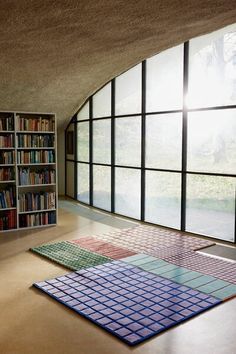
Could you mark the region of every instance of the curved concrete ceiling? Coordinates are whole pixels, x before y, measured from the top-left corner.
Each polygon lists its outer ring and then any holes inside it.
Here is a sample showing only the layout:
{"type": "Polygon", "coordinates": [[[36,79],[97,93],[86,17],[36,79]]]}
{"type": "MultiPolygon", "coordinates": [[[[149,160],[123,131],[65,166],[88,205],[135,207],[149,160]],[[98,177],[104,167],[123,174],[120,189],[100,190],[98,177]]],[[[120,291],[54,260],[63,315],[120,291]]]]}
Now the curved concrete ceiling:
{"type": "Polygon", "coordinates": [[[236,16],[236,0],[230,0],[85,0],[29,0],[0,0],[0,18],[1,22],[0,43],[0,110],[11,110],[53,112],[57,114],[59,127],[64,126],[81,105],[87,97],[112,78],[146,58],[166,49],[203,33],[207,33],[235,22],[236,16]]]}

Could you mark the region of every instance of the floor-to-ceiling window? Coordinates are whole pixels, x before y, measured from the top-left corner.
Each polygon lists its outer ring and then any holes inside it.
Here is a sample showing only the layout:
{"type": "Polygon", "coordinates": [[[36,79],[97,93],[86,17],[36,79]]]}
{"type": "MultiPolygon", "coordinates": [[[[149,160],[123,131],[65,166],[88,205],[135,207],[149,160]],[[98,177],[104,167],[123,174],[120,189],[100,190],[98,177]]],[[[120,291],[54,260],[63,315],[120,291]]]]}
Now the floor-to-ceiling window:
{"type": "Polygon", "coordinates": [[[235,242],[236,176],[236,26],[232,25],[208,35],[196,38],[186,43],[167,50],[144,61],[114,79],[89,98],[85,104],[73,118],[66,132],[74,131],[75,139],[73,154],[66,155],[66,176],[67,194],[84,203],[112,212],[152,223],[235,242]]]}

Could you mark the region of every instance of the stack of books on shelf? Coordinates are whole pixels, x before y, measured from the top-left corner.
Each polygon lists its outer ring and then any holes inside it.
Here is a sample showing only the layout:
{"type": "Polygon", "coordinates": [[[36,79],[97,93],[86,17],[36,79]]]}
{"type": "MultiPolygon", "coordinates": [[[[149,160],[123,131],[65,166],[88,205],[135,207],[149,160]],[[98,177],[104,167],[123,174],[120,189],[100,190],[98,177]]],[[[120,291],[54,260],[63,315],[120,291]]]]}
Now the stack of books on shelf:
{"type": "Polygon", "coordinates": [[[4,168],[0,168],[0,181],[4,181],[13,180],[15,179],[15,174],[13,168],[9,167],[2,167],[4,168]]]}
{"type": "Polygon", "coordinates": [[[0,209],[3,209],[15,207],[15,188],[13,187],[7,187],[7,188],[1,191],[0,192],[0,209]]]}
{"type": "Polygon", "coordinates": [[[32,151],[18,151],[17,154],[18,159],[18,163],[22,164],[37,163],[54,163],[55,161],[55,154],[54,150],[34,150],[32,151]]]}
{"type": "Polygon", "coordinates": [[[13,134],[8,134],[6,135],[0,135],[0,148],[10,148],[14,146],[14,138],[13,134]]]}
{"type": "Polygon", "coordinates": [[[55,224],[56,222],[56,212],[43,212],[45,213],[40,213],[28,214],[20,215],[19,222],[20,228],[27,227],[33,227],[37,226],[55,224]]]}
{"type": "Polygon", "coordinates": [[[7,211],[3,212],[5,213],[0,212],[0,231],[5,230],[12,229],[16,228],[16,214],[15,210],[11,210],[7,211]]]}
{"type": "Polygon", "coordinates": [[[56,145],[56,118],[54,114],[50,113],[35,113],[4,111],[0,113],[0,231],[4,231],[15,229],[48,225],[57,223],[57,188],[56,145]]]}
{"type": "Polygon", "coordinates": [[[26,168],[19,168],[19,184],[22,185],[26,185],[45,184],[54,184],[56,180],[55,178],[56,174],[56,170],[45,169],[47,168],[37,170],[33,170],[32,171],[30,167],[26,168]]]}
{"type": "Polygon", "coordinates": [[[14,129],[14,118],[11,116],[9,117],[0,118],[0,130],[3,131],[13,131],[14,129]]]}
{"type": "Polygon", "coordinates": [[[0,151],[0,164],[14,164],[15,161],[14,156],[15,156],[15,152],[13,151],[0,151]]]}
{"type": "Polygon", "coordinates": [[[30,147],[54,147],[54,143],[55,139],[54,135],[44,135],[36,134],[32,135],[28,134],[19,134],[18,137],[18,146],[19,148],[30,147]]]}
{"type": "Polygon", "coordinates": [[[31,192],[19,194],[19,206],[20,212],[34,211],[38,210],[42,210],[55,209],[56,205],[56,196],[55,192],[44,192],[40,191],[42,192],[34,193],[31,192]]]}
{"type": "Polygon", "coordinates": [[[32,118],[17,116],[18,123],[18,127],[20,131],[48,131],[50,132],[55,130],[55,122],[53,119],[49,118],[37,117],[39,118],[32,118]]]}

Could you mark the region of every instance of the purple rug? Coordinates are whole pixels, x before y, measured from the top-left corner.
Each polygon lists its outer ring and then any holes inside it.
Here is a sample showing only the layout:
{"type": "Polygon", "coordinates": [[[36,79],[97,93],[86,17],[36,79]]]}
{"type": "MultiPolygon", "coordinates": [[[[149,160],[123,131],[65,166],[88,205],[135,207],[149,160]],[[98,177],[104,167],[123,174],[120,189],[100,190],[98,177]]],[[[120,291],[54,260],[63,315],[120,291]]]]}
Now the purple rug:
{"type": "Polygon", "coordinates": [[[204,293],[176,283],[172,281],[148,272],[144,271],[137,267],[117,260],[109,263],[67,274],[57,278],[33,284],[35,286],[66,306],[95,323],[119,338],[126,343],[130,345],[134,345],[142,342],[149,338],[194,316],[222,302],[221,301],[204,293]]]}

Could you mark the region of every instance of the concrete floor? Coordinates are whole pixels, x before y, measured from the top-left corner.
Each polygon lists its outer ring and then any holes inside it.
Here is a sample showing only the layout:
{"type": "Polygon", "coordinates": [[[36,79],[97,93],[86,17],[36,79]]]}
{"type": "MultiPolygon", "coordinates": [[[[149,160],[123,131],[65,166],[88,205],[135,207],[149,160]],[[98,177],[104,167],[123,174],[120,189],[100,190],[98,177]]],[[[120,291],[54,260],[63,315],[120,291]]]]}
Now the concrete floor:
{"type": "Polygon", "coordinates": [[[134,348],[130,348],[119,340],[100,328],[66,308],[30,286],[34,282],[61,275],[67,272],[64,268],[40,257],[28,251],[29,248],[49,241],[55,241],[78,238],[83,235],[90,235],[114,230],[113,224],[119,229],[130,226],[135,224],[107,214],[92,211],[88,208],[73,209],[68,201],[63,203],[59,211],[59,225],[53,228],[22,232],[1,234],[0,243],[0,354],[115,354],[140,353],[151,354],[232,354],[236,352],[235,324],[236,320],[236,299],[227,302],[159,335],[148,341],[134,348]]]}

